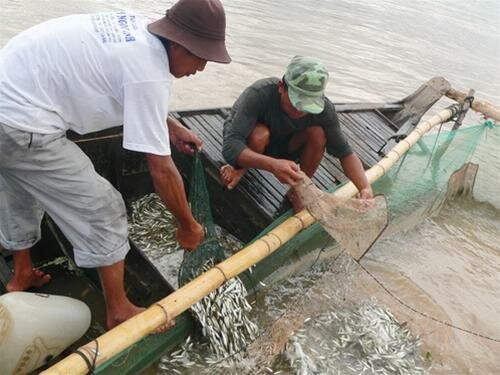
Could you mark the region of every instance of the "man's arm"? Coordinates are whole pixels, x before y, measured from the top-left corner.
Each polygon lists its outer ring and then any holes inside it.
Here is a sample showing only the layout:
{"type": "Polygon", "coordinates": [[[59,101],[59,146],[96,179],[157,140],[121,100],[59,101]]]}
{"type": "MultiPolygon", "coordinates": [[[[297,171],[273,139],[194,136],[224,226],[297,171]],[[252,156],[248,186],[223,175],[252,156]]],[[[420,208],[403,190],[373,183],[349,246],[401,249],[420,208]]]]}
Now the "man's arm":
{"type": "Polygon", "coordinates": [[[366,176],[363,166],[358,156],[354,153],[350,153],[350,154],[340,159],[341,164],[344,172],[348,178],[352,181],[357,188],[359,192],[359,197],[362,199],[369,199],[373,198],[373,192],[371,187],[366,176]]]}
{"type": "Polygon", "coordinates": [[[162,200],[178,221],[179,225],[177,232],[177,240],[181,246],[189,250],[195,249],[203,238],[204,234],[203,228],[193,217],[185,195],[185,191],[182,179],[171,157],[151,154],[146,154],[150,173],[152,177],[155,189],[160,196],[162,200]]]}
{"type": "Polygon", "coordinates": [[[333,104],[330,100],[326,99],[325,106],[324,115],[327,119],[328,126],[325,127],[327,142],[326,146],[328,153],[339,158],[344,172],[349,179],[354,183],[359,192],[359,197],[362,199],[369,199],[373,198],[373,192],[367,178],[362,164],[359,158],[351,149],[340,127],[338,117],[333,104]]]}
{"type": "Polygon", "coordinates": [[[185,127],[177,120],[173,116],[169,115],[167,118],[167,126],[169,130],[170,141],[174,144],[179,151],[186,154],[192,155],[194,151],[193,146],[195,147],[197,151],[201,151],[202,147],[202,142],[200,138],[193,132],[185,127]]]}

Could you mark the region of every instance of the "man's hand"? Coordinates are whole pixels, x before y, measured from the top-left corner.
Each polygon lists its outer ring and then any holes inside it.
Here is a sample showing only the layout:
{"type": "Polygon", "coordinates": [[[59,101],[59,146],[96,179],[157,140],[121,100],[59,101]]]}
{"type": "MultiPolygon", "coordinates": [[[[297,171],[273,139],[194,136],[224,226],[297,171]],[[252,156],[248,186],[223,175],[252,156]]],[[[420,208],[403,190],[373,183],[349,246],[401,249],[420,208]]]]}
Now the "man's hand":
{"type": "Polygon", "coordinates": [[[304,179],[300,173],[300,167],[294,162],[289,160],[283,159],[274,159],[271,171],[280,182],[293,186],[294,186],[304,179]]]}
{"type": "Polygon", "coordinates": [[[369,186],[369,187],[361,189],[358,194],[359,198],[362,199],[373,199],[374,195],[371,186],[369,186]]]}
{"type": "Polygon", "coordinates": [[[194,153],[193,145],[197,151],[201,151],[203,142],[196,134],[182,125],[181,123],[171,116],[167,117],[167,125],[169,129],[169,133],[171,142],[175,145],[178,151],[190,155],[194,153]]]}
{"type": "Polygon", "coordinates": [[[186,196],[182,179],[171,157],[172,156],[163,156],[151,154],[146,154],[150,173],[152,177],[155,189],[168,209],[176,218],[179,224],[177,232],[177,240],[181,246],[189,250],[195,249],[203,238],[204,234],[203,227],[196,221],[191,212],[186,196]]]}
{"type": "Polygon", "coordinates": [[[238,157],[237,164],[242,168],[251,168],[262,169],[271,172],[282,183],[294,186],[299,183],[303,179],[301,174],[299,165],[292,161],[285,159],[278,159],[252,151],[249,147],[245,147],[238,157]]]}
{"type": "Polygon", "coordinates": [[[352,153],[340,159],[341,164],[344,172],[348,178],[352,181],[359,191],[358,198],[362,199],[367,200],[373,199],[374,195],[372,189],[364,171],[363,166],[359,158],[356,154],[352,153]]]}
{"type": "Polygon", "coordinates": [[[351,205],[352,203],[352,208],[356,210],[361,213],[366,213],[374,207],[375,203],[373,192],[370,186],[369,187],[361,189],[355,198],[350,200],[351,205]]]}
{"type": "Polygon", "coordinates": [[[190,227],[186,228],[179,226],[176,236],[178,242],[180,246],[189,251],[195,250],[204,238],[204,229],[200,224],[195,221],[190,227]]]}

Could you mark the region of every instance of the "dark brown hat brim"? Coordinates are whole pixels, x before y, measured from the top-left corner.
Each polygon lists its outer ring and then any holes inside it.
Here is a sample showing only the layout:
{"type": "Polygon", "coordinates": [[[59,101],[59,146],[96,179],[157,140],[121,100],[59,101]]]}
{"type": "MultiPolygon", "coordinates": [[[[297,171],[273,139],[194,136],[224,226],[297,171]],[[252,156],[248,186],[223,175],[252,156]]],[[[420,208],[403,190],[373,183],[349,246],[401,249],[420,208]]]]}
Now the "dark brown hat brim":
{"type": "Polygon", "coordinates": [[[221,63],[231,63],[231,58],[227,51],[224,40],[205,38],[195,35],[179,27],[166,17],[164,17],[148,25],[148,31],[153,34],[161,36],[179,44],[195,55],[206,60],[221,63]]]}

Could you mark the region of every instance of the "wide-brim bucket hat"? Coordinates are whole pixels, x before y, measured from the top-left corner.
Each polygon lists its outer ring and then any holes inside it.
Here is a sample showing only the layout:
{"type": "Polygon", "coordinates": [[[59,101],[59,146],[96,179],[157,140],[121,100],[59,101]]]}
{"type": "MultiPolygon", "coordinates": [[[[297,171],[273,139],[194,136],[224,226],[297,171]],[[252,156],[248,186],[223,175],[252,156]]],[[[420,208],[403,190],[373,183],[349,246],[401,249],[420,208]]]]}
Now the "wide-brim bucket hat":
{"type": "Polygon", "coordinates": [[[205,60],[222,63],[230,63],[231,59],[227,51],[225,44],[225,35],[226,21],[224,9],[222,3],[218,0],[179,0],[174,6],[167,10],[166,16],[148,25],[148,31],[154,34],[168,39],[182,46],[195,55],[205,60]]]}

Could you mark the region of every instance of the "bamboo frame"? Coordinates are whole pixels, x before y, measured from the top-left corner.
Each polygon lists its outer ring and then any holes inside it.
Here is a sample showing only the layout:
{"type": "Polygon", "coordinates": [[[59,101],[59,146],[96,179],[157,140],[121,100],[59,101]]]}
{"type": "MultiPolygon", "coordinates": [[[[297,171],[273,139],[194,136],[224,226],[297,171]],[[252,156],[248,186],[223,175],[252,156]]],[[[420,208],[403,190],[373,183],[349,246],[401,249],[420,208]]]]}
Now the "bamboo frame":
{"type": "MultiPolygon", "coordinates": [[[[96,340],[99,342],[99,352],[95,359],[96,366],[108,360],[123,350],[137,342],[160,326],[184,312],[197,302],[228,280],[236,276],[248,268],[266,257],[292,238],[302,230],[313,224],[315,220],[306,209],[288,219],[270,232],[211,269],[169,295],[143,312],[133,317],[114,328],[93,341],[81,347],[78,351],[88,354],[90,364],[94,362],[96,340]]],[[[453,106],[442,111],[426,121],[419,124],[406,138],[402,140],[380,161],[366,172],[368,180],[372,183],[382,176],[427,132],[433,127],[446,121],[456,114],[457,108],[453,106]]],[[[40,374],[45,375],[68,375],[85,374],[89,371],[87,365],[81,356],[73,353],[40,374]]],[[[355,196],[358,192],[354,184],[348,183],[336,191],[334,195],[343,198],[349,198],[355,196]]]]}
{"type": "MultiPolygon", "coordinates": [[[[472,101],[471,107],[474,111],[478,112],[496,121],[500,122],[500,108],[495,107],[495,106],[488,102],[479,100],[474,98],[473,103],[472,101]]],[[[464,93],[459,91],[452,88],[445,93],[447,97],[456,101],[460,103],[463,103],[467,95],[464,93]]]]}

